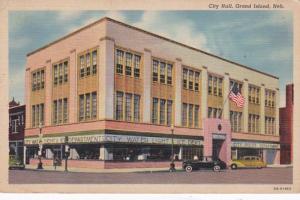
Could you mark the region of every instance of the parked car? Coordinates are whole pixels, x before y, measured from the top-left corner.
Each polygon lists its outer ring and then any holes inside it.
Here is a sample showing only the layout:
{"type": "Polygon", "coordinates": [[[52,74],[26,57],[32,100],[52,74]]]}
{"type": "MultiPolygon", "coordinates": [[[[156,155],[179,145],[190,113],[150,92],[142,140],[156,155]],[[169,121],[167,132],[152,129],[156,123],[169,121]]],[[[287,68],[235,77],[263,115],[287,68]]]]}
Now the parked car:
{"type": "Polygon", "coordinates": [[[245,156],[240,159],[234,160],[233,160],[230,165],[231,169],[246,168],[262,168],[267,166],[267,165],[260,157],[256,156],[245,156]]]}
{"type": "Polygon", "coordinates": [[[20,159],[13,155],[10,155],[9,158],[9,169],[24,169],[25,167],[24,163],[20,159]]]}
{"type": "Polygon", "coordinates": [[[226,163],[223,161],[217,158],[214,158],[210,156],[206,157],[202,157],[198,160],[188,160],[184,161],[182,165],[183,169],[187,172],[191,172],[195,170],[208,169],[210,169],[214,171],[219,171],[222,169],[226,169],[227,167],[226,163]]]}

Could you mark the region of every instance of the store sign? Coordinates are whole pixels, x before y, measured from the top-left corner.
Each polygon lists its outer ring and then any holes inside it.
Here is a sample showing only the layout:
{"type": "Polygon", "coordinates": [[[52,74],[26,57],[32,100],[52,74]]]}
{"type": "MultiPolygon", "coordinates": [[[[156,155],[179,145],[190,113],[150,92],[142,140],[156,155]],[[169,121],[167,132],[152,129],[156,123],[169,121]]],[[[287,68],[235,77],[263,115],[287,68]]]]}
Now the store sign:
{"type": "MultiPolygon", "coordinates": [[[[102,135],[95,135],[73,136],[69,136],[68,138],[68,142],[69,144],[92,143],[103,143],[107,142],[118,143],[143,144],[172,144],[172,138],[158,137],[135,136],[129,135],[106,135],[100,134],[102,135]]],[[[202,140],[188,139],[182,139],[174,138],[173,141],[174,145],[202,146],[202,140]]],[[[44,144],[61,144],[65,142],[63,137],[47,137],[42,139],[43,143],[44,144]]],[[[34,145],[39,143],[39,139],[37,138],[28,138],[26,139],[25,140],[25,145],[34,145]]]]}
{"type": "Polygon", "coordinates": [[[249,148],[266,149],[280,149],[280,144],[272,143],[253,142],[239,141],[232,141],[232,147],[243,148],[249,148]]]}
{"type": "Polygon", "coordinates": [[[226,138],[226,134],[221,134],[217,133],[219,134],[213,134],[212,137],[214,139],[221,140],[225,140],[226,138]]]}

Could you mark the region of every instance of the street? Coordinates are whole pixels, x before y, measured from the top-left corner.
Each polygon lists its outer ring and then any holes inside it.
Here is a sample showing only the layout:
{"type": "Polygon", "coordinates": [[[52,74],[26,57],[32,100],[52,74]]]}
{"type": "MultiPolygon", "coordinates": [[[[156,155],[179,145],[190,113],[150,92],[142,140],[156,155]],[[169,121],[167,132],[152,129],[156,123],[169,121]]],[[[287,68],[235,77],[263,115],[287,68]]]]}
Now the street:
{"type": "Polygon", "coordinates": [[[166,171],[146,172],[136,172],[120,173],[116,172],[112,173],[97,173],[75,172],[42,171],[30,170],[9,170],[9,184],[38,184],[42,183],[49,184],[61,183],[68,184],[213,184],[211,183],[220,184],[228,183],[226,184],[292,184],[292,167],[289,168],[275,168],[253,169],[226,170],[219,172],[214,172],[209,170],[200,171],[196,171],[189,173],[181,170],[171,173],[166,171]]]}

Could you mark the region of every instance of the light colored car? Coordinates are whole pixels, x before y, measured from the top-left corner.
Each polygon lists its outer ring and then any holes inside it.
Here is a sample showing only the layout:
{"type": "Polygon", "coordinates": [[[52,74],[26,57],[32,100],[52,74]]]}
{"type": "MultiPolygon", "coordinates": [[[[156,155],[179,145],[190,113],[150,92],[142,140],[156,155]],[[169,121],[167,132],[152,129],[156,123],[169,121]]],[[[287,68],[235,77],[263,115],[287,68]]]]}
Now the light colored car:
{"type": "Polygon", "coordinates": [[[260,157],[256,156],[245,156],[240,159],[234,160],[233,160],[230,165],[231,169],[246,168],[263,168],[267,166],[267,165],[260,157]]]}

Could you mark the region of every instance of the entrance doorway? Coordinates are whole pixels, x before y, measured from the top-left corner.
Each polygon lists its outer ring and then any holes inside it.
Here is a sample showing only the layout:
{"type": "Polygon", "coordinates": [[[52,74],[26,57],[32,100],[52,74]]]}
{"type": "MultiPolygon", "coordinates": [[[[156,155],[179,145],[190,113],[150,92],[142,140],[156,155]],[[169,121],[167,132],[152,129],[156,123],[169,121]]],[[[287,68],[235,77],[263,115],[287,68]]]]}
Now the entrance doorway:
{"type": "Polygon", "coordinates": [[[221,148],[223,144],[224,140],[215,140],[217,139],[213,140],[213,155],[212,153],[213,158],[220,158],[220,154],[221,148]]]}

